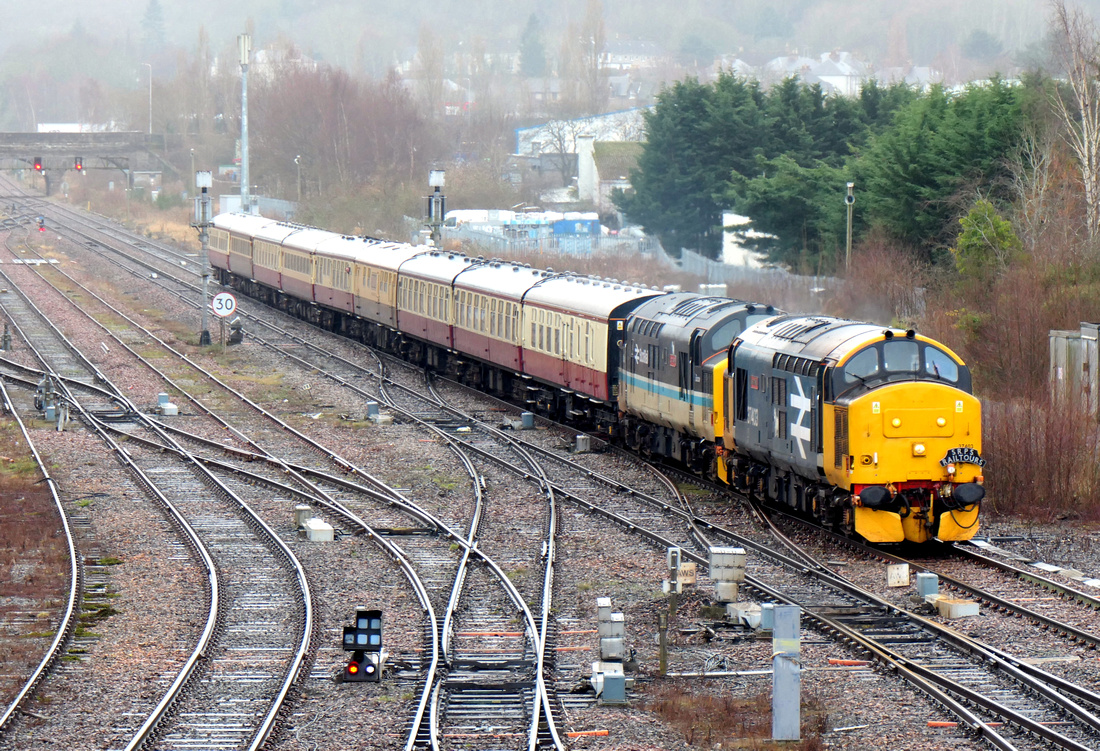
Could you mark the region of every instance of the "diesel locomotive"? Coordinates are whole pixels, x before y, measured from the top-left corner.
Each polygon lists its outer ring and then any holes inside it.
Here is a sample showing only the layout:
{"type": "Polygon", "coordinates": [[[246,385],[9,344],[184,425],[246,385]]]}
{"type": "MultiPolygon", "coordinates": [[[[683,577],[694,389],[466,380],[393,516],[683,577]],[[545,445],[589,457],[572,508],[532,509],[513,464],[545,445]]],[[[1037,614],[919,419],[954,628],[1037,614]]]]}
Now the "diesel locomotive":
{"type": "Polygon", "coordinates": [[[433,248],[344,235],[242,213],[217,215],[210,233],[209,258],[219,282],[324,328],[403,355],[407,359],[550,416],[593,430],[651,457],[673,460],[698,473],[817,518],[822,524],[877,542],[969,539],[976,532],[983,489],[979,401],[972,395],[969,370],[950,349],[917,334],[832,318],[787,316],[770,305],[688,293],[664,293],[641,285],[447,252],[433,248]]]}
{"type": "Polygon", "coordinates": [[[726,410],[719,469],[725,482],[818,518],[823,524],[878,542],[970,539],[977,530],[979,506],[984,497],[980,402],[972,395],[970,371],[948,347],[915,333],[822,316],[777,316],[746,330],[729,346],[724,384],[726,410]]]}

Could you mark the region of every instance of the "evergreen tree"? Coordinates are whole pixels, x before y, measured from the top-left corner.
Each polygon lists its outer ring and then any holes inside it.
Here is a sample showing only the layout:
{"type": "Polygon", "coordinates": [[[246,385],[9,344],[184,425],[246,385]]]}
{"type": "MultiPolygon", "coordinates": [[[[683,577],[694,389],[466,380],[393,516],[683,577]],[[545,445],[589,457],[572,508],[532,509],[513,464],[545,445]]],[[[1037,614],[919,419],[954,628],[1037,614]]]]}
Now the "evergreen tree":
{"type": "Polygon", "coordinates": [[[950,241],[952,219],[960,213],[962,204],[977,186],[998,192],[1003,189],[1006,158],[1015,144],[1023,116],[1020,90],[995,78],[986,84],[969,86],[963,94],[951,97],[939,86],[901,110],[892,126],[874,138],[864,157],[853,165],[869,222],[881,225],[897,237],[922,248],[928,261],[950,241]]]}
{"type": "Polygon", "coordinates": [[[536,15],[532,13],[522,34],[520,46],[520,71],[523,76],[530,77],[541,77],[545,75],[546,69],[546,54],[541,38],[540,24],[536,15]]]}
{"type": "Polygon", "coordinates": [[[719,247],[713,233],[719,222],[719,208],[713,196],[715,185],[724,178],[711,164],[717,144],[711,141],[707,131],[712,89],[689,77],[659,92],[655,108],[645,113],[647,141],[639,160],[639,169],[631,172],[632,194],[617,194],[616,203],[631,219],[640,223],[647,231],[658,236],[671,254],[678,256],[681,248],[702,249],[719,247]]]}

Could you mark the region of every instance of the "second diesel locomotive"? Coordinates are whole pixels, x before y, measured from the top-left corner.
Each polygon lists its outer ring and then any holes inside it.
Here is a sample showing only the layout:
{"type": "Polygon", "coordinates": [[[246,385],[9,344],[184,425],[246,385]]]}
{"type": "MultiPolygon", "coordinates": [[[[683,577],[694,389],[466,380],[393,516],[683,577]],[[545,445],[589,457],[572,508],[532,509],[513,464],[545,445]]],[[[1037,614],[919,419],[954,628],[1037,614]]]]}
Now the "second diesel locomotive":
{"type": "Polygon", "coordinates": [[[400,353],[412,360],[556,418],[587,426],[648,455],[673,459],[701,473],[816,517],[828,526],[878,542],[969,539],[976,531],[982,497],[980,405],[971,393],[970,373],[955,353],[925,337],[863,323],[819,317],[787,317],[767,305],[685,293],[665,294],[627,283],[468,257],[424,247],[347,236],[248,215],[216,216],[208,255],[221,282],[316,324],[400,353]]]}

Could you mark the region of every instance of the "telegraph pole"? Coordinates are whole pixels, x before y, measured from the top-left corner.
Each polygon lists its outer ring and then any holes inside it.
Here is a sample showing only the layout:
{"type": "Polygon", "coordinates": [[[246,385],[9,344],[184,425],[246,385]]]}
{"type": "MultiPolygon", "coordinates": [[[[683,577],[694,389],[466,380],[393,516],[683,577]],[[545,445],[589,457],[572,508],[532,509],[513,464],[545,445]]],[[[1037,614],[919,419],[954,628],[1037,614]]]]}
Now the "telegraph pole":
{"type": "Polygon", "coordinates": [[[211,198],[208,191],[212,184],[212,173],[208,171],[200,171],[195,173],[195,185],[201,189],[201,195],[194,197],[194,220],[190,224],[198,230],[201,245],[202,281],[200,306],[201,314],[201,331],[199,341],[199,346],[210,346],[211,340],[208,325],[209,304],[208,285],[210,275],[208,253],[209,228],[211,224],[211,198]]]}
{"type": "Polygon", "coordinates": [[[249,194],[249,168],[248,125],[247,82],[251,45],[251,37],[247,33],[237,36],[240,63],[242,74],[242,105],[241,128],[241,169],[240,178],[241,212],[252,213],[249,194]]]}

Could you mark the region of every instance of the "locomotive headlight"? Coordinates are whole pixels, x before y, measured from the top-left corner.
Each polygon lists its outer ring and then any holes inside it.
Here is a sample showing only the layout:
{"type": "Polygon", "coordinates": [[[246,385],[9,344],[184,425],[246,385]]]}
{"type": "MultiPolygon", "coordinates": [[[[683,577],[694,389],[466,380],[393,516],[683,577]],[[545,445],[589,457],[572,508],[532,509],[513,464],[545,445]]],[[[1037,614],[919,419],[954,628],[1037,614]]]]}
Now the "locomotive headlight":
{"type": "Polygon", "coordinates": [[[949,463],[946,468],[949,475],[954,475],[956,470],[955,466],[953,463],[949,463]]]}
{"type": "Polygon", "coordinates": [[[922,443],[913,443],[912,446],[912,452],[914,456],[924,456],[926,452],[926,446],[922,443]]]}
{"type": "Polygon", "coordinates": [[[890,422],[894,428],[898,428],[901,426],[901,422],[900,418],[892,418],[894,419],[890,422]]]}
{"type": "Polygon", "coordinates": [[[936,421],[937,426],[942,427],[946,426],[946,419],[942,417],[938,417],[936,421]]]}

